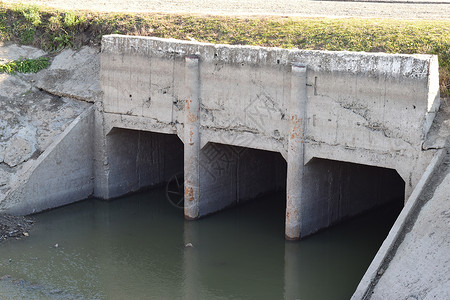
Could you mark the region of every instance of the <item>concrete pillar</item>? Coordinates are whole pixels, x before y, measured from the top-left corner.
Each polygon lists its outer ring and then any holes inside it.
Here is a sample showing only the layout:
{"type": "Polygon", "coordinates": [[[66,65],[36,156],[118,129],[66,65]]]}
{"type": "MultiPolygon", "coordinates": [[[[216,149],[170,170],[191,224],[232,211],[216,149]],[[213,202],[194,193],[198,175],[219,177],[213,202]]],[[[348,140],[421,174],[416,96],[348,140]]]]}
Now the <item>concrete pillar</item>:
{"type": "Polygon", "coordinates": [[[292,66],[291,81],[291,95],[289,105],[289,125],[288,148],[287,177],[286,196],[287,194],[286,205],[285,238],[289,240],[295,240],[301,238],[301,225],[302,219],[301,200],[304,170],[304,142],[307,95],[306,94],[306,66],[295,62],[292,66]]]}
{"type": "Polygon", "coordinates": [[[184,182],[185,192],[184,213],[186,219],[197,219],[199,216],[199,184],[200,180],[199,173],[200,143],[200,122],[199,118],[200,114],[200,82],[199,59],[197,56],[187,56],[185,60],[185,82],[187,93],[187,99],[185,100],[184,141],[184,182]]]}

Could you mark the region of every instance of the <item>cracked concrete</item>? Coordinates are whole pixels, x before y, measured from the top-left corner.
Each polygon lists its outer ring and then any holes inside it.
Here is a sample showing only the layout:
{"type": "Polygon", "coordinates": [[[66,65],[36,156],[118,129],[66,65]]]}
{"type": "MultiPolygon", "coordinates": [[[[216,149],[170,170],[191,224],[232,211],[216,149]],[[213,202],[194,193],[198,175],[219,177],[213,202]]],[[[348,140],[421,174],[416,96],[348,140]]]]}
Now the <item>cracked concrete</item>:
{"type": "Polygon", "coordinates": [[[450,148],[447,147],[439,151],[430,164],[412,198],[401,213],[363,278],[351,300],[368,299],[376,300],[387,299],[448,299],[450,295],[450,278],[448,274],[448,269],[450,261],[449,231],[450,221],[450,148]]]}
{"type": "Polygon", "coordinates": [[[55,57],[51,65],[48,69],[42,71],[36,76],[34,85],[39,88],[50,93],[58,96],[71,98],[89,102],[93,102],[100,96],[100,82],[99,78],[100,60],[98,50],[86,46],[77,51],[70,49],[64,51],[55,57]]]}
{"type": "MultiPolygon", "coordinates": [[[[14,75],[0,74],[0,109],[2,113],[0,117],[0,206],[4,207],[7,203],[2,203],[10,194],[22,184],[23,179],[30,173],[39,157],[61,134],[71,123],[78,116],[90,106],[90,104],[76,100],[86,96],[86,93],[77,93],[84,90],[85,86],[74,85],[69,79],[77,80],[77,77],[71,76],[54,80],[56,76],[50,77],[54,81],[51,87],[47,87],[49,74],[55,70],[59,70],[65,66],[58,54],[54,60],[51,68],[35,74],[18,74],[14,75]],[[49,90],[53,88],[58,88],[57,83],[63,80],[79,89],[71,92],[71,98],[59,96],[45,92],[42,88],[49,90]]],[[[8,45],[10,46],[0,46],[0,63],[21,58],[36,58],[46,54],[44,51],[26,46],[8,45]]],[[[81,56],[73,55],[73,51],[64,51],[61,56],[74,58],[75,64],[65,64],[78,72],[83,72],[82,63],[98,60],[98,56],[91,50],[82,49],[84,58],[80,63],[75,60],[81,56]]],[[[85,79],[95,85],[95,80],[90,79],[92,74],[86,74],[85,79]]],[[[98,64],[92,66],[98,73],[98,64]]],[[[98,83],[98,75],[95,77],[98,83]]],[[[71,73],[68,69],[66,74],[71,73]]],[[[91,93],[92,98],[96,96],[91,93]]]]}
{"type": "Polygon", "coordinates": [[[437,113],[426,139],[423,144],[423,150],[436,149],[441,149],[445,147],[450,145],[450,98],[441,99],[441,104],[440,109],[437,113]]]}

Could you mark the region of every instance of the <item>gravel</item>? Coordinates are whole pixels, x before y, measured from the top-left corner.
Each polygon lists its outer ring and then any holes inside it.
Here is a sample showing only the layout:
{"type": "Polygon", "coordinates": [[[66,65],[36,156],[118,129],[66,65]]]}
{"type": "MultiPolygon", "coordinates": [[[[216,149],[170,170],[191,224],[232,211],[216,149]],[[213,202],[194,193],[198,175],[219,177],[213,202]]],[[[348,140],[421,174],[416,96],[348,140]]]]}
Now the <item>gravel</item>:
{"type": "Polygon", "coordinates": [[[275,1],[253,0],[174,0],[132,0],[128,1],[118,0],[80,0],[76,1],[60,0],[3,0],[4,3],[31,3],[63,9],[88,10],[107,12],[138,12],[142,13],[151,12],[232,15],[273,15],[319,17],[351,17],[374,18],[415,19],[450,19],[450,0],[377,0],[349,1],[325,1],[303,0],[279,0],[275,1]]]}
{"type": "Polygon", "coordinates": [[[29,235],[28,231],[31,229],[33,222],[30,218],[25,217],[8,215],[4,214],[0,214],[0,242],[9,238],[21,238],[25,237],[29,235]]]}

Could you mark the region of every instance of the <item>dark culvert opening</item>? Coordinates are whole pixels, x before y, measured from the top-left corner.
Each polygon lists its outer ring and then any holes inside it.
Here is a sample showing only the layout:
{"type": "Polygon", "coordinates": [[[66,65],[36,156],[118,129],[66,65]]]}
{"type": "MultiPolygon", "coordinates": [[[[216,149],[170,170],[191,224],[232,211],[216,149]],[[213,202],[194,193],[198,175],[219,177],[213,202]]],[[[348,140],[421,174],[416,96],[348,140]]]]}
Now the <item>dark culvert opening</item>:
{"type": "Polygon", "coordinates": [[[285,192],[286,186],[286,175],[287,165],[280,153],[233,146],[235,148],[241,148],[238,150],[244,150],[238,155],[237,176],[237,196],[238,202],[244,202],[275,192],[285,192]]]}
{"type": "Polygon", "coordinates": [[[202,216],[219,211],[224,208],[233,206],[247,202],[276,191],[284,191],[286,184],[286,163],[282,156],[276,152],[267,151],[215,143],[208,143],[201,151],[199,166],[200,168],[200,180],[201,202],[200,214],[202,216]]]}
{"type": "Polygon", "coordinates": [[[141,190],[164,185],[175,175],[183,172],[184,154],[184,145],[177,135],[173,134],[166,134],[126,129],[114,128],[107,136],[108,170],[108,185],[110,198],[118,197],[122,195],[141,190]]]}
{"type": "Polygon", "coordinates": [[[404,204],[405,196],[405,183],[396,170],[346,162],[314,158],[305,167],[304,188],[309,199],[302,208],[310,214],[303,225],[305,229],[310,234],[353,217],[381,207],[389,206],[398,216],[404,204]]]}

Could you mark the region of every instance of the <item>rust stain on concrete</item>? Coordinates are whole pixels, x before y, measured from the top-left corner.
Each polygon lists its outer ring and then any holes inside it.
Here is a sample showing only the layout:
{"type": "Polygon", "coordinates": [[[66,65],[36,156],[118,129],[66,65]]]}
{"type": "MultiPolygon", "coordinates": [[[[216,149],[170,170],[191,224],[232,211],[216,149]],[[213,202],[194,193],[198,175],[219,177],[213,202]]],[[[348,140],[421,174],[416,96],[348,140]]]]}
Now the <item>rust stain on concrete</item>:
{"type": "Polygon", "coordinates": [[[185,187],[185,199],[187,199],[187,200],[192,202],[193,200],[194,202],[194,197],[193,188],[191,187],[185,187]]]}

